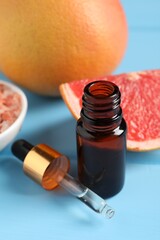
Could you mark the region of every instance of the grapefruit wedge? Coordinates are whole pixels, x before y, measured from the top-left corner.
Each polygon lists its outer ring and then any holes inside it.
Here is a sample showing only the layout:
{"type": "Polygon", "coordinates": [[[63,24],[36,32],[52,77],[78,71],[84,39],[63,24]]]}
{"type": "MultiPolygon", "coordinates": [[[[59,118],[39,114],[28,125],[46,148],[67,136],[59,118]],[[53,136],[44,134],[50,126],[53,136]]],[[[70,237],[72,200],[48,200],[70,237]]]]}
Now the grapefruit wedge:
{"type": "MultiPolygon", "coordinates": [[[[156,149],[160,149],[160,70],[149,70],[147,71],[137,72],[120,74],[118,75],[111,75],[101,78],[100,79],[110,81],[115,83],[120,88],[121,94],[121,106],[123,110],[123,115],[127,123],[128,128],[127,137],[127,149],[134,151],[144,151],[156,149]]],[[[99,80],[99,79],[84,79],[86,80],[74,81],[69,83],[65,83],[60,85],[60,92],[66,104],[75,118],[78,119],[80,116],[80,112],[82,104],[81,100],[83,92],[85,85],[92,81],[99,80]]]]}

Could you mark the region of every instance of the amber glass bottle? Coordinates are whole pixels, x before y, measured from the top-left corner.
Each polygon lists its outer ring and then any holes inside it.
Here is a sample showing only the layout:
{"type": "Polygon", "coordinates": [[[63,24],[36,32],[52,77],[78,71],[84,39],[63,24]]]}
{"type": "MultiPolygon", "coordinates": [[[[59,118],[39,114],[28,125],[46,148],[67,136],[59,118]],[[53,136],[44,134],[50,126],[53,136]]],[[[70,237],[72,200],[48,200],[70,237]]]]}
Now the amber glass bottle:
{"type": "Polygon", "coordinates": [[[117,194],[122,188],[124,183],[125,169],[126,138],[126,123],[122,116],[122,111],[120,104],[121,95],[118,87],[114,84],[107,81],[100,80],[88,84],[85,88],[82,100],[81,118],[77,121],[77,144],[78,166],[78,175],[80,181],[102,197],[107,198],[117,194]]]}

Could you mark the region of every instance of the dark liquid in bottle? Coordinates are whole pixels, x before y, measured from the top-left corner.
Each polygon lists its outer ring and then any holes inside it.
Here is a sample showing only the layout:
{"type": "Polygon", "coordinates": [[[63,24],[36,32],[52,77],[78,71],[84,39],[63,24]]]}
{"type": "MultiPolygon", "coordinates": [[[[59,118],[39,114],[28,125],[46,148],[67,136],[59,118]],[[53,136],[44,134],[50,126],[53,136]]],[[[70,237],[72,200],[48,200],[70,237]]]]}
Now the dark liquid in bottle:
{"type": "Polygon", "coordinates": [[[110,197],[118,193],[122,188],[124,183],[125,167],[126,139],[126,123],[122,116],[122,110],[120,106],[120,92],[118,87],[113,83],[106,81],[96,81],[91,83],[90,83],[85,87],[82,99],[82,104],[81,117],[77,123],[77,128],[78,171],[78,175],[81,182],[99,195],[104,198],[110,197]]]}
{"type": "Polygon", "coordinates": [[[80,181],[91,189],[102,197],[107,198],[112,196],[118,193],[122,188],[124,183],[125,167],[125,149],[123,152],[122,149],[118,150],[116,149],[112,150],[105,148],[101,148],[97,147],[95,142],[95,146],[94,147],[92,143],[92,146],[85,144],[78,149],[79,153],[78,168],[78,172],[80,181]]]}

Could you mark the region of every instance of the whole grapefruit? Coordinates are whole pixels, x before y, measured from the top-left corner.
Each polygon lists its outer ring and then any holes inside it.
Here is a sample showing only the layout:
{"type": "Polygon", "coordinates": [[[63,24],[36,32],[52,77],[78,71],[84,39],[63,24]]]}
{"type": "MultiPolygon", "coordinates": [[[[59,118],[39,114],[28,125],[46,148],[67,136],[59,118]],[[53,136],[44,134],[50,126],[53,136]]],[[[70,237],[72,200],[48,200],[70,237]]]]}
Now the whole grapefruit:
{"type": "Polygon", "coordinates": [[[113,71],[120,62],[124,54],[127,41],[127,26],[124,12],[119,0],[61,0],[57,1],[49,0],[42,1],[34,0],[17,0],[16,2],[11,0],[1,0],[0,15],[0,70],[13,81],[35,92],[46,95],[58,95],[58,87],[60,83],[72,81],[75,79],[90,78],[109,73],[113,71]]]}

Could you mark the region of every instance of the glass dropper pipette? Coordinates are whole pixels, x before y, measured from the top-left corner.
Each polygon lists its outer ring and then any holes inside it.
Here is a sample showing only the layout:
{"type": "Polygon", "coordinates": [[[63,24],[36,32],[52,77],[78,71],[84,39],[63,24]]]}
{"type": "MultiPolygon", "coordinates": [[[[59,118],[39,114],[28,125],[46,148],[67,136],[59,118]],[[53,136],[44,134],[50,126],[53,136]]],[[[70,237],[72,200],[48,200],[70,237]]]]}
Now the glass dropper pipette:
{"type": "Polygon", "coordinates": [[[104,217],[111,218],[114,214],[114,210],[109,206],[107,204],[105,200],[88,188],[83,185],[79,181],[68,174],[69,166],[69,160],[66,156],[61,154],[55,150],[44,144],[39,144],[35,146],[31,145],[31,144],[24,140],[17,140],[12,146],[12,153],[19,159],[23,162],[23,168],[25,173],[34,180],[40,184],[44,189],[48,190],[52,190],[59,185],[65,189],[88,206],[89,207],[96,212],[104,216],[104,217]]]}

